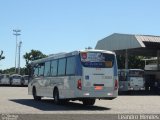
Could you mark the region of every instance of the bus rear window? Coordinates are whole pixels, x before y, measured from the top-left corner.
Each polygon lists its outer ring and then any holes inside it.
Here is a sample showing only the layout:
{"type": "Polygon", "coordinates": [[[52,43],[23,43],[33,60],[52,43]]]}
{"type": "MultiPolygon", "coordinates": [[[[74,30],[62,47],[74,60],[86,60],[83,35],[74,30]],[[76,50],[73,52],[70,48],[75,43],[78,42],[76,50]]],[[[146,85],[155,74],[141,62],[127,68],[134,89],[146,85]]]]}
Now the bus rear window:
{"type": "Polygon", "coordinates": [[[112,54],[103,53],[95,52],[85,52],[80,54],[81,58],[82,65],[85,67],[101,68],[112,68],[114,63],[115,56],[112,54]]]}
{"type": "Polygon", "coordinates": [[[129,76],[132,77],[143,77],[144,73],[145,72],[141,71],[131,70],[133,71],[129,71],[129,76]]]}
{"type": "Polygon", "coordinates": [[[13,79],[21,79],[21,77],[19,76],[13,76],[13,79]]]}

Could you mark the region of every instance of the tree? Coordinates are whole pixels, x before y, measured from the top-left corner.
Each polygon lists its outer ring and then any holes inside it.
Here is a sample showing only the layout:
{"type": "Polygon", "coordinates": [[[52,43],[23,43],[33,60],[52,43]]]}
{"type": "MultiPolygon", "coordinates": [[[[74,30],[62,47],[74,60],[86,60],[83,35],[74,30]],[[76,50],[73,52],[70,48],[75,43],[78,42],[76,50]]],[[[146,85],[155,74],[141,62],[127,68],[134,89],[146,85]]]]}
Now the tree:
{"type": "Polygon", "coordinates": [[[40,59],[45,57],[47,56],[40,51],[38,50],[31,50],[31,52],[27,53],[24,55],[23,56],[26,61],[26,65],[30,63],[31,61],[40,59]]]}
{"type": "Polygon", "coordinates": [[[117,55],[117,60],[118,68],[120,69],[124,69],[125,67],[125,57],[121,55],[117,55]]]}
{"type": "MultiPolygon", "coordinates": [[[[12,67],[4,70],[0,70],[0,73],[3,74],[14,74],[15,72],[15,67],[12,67]]],[[[20,71],[20,75],[25,75],[25,71],[26,67],[20,68],[21,70],[20,71]]]]}
{"type": "Polygon", "coordinates": [[[15,69],[16,68],[13,67],[3,70],[3,74],[14,74],[15,73],[15,69]]]}
{"type": "MultiPolygon", "coordinates": [[[[144,69],[145,64],[144,61],[141,60],[145,58],[141,56],[129,56],[128,59],[128,68],[131,69],[135,69],[133,68],[140,69],[144,69]]],[[[124,69],[125,67],[125,56],[118,55],[117,58],[118,68],[120,69],[124,69]]]]}
{"type": "Polygon", "coordinates": [[[131,69],[137,68],[140,69],[144,69],[145,65],[145,62],[141,60],[145,58],[141,56],[129,56],[129,62],[128,62],[130,70],[131,69]]]}
{"type": "Polygon", "coordinates": [[[31,52],[27,53],[24,55],[23,56],[23,57],[26,61],[26,65],[25,74],[30,74],[31,70],[30,62],[34,60],[36,60],[46,57],[48,57],[40,51],[38,50],[31,50],[31,52]]]}
{"type": "Polygon", "coordinates": [[[0,61],[1,60],[6,58],[3,56],[3,51],[1,51],[0,57],[0,61]]]}

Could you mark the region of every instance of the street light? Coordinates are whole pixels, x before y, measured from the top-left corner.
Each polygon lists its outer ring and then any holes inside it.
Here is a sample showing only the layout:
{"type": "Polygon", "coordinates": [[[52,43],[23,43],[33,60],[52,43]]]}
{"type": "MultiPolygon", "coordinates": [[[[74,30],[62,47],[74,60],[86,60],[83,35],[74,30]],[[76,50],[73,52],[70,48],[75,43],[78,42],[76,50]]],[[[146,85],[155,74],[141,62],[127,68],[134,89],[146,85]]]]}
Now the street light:
{"type": "Polygon", "coordinates": [[[19,53],[18,64],[18,74],[20,74],[20,59],[21,47],[22,41],[20,41],[18,46],[19,50],[18,48],[19,52],[18,50],[19,53]]]}
{"type": "Polygon", "coordinates": [[[22,35],[18,32],[21,32],[21,30],[15,29],[13,31],[14,33],[12,34],[16,36],[16,43],[15,56],[15,74],[16,72],[16,66],[17,54],[17,36],[22,35]]]}

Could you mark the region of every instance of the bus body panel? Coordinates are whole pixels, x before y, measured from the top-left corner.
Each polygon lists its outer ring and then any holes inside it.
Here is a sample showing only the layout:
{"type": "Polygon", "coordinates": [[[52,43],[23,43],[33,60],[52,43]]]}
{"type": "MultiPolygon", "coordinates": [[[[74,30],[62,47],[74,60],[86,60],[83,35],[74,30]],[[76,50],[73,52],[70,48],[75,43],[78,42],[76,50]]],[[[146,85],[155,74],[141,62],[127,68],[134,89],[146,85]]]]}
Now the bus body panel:
{"type": "Polygon", "coordinates": [[[83,83],[81,96],[84,97],[92,97],[103,98],[116,97],[118,92],[114,91],[114,82],[115,80],[113,72],[113,68],[107,68],[109,69],[101,68],[87,68],[83,67],[83,79],[82,83],[83,83]]]}
{"type": "Polygon", "coordinates": [[[34,83],[33,84],[29,83],[29,88],[28,90],[29,94],[32,94],[32,86],[35,86],[37,90],[37,95],[40,96],[53,97],[53,92],[55,87],[57,87],[59,91],[59,95],[60,95],[59,97],[63,99],[64,98],[74,98],[75,96],[75,92],[76,86],[75,81],[76,83],[75,79],[78,78],[76,79],[81,79],[81,77],[69,76],[71,77],[51,77],[46,79],[45,77],[45,79],[39,78],[33,79],[34,83]]]}
{"type": "Polygon", "coordinates": [[[19,79],[13,79],[12,85],[21,85],[21,80],[19,79]]]}
{"type": "Polygon", "coordinates": [[[14,75],[11,75],[10,79],[11,79],[10,83],[12,84],[10,85],[22,85],[22,76],[17,74],[12,74],[14,75]]]}
{"type": "Polygon", "coordinates": [[[134,90],[144,90],[145,89],[144,86],[144,78],[140,77],[130,77],[130,88],[134,90]]]}
{"type": "Polygon", "coordinates": [[[101,68],[84,68],[83,66],[83,86],[86,88],[94,87],[94,85],[102,85],[104,87],[114,87],[114,83],[113,78],[114,78],[113,74],[113,70],[112,69],[114,68],[107,68],[109,69],[101,68]]]}

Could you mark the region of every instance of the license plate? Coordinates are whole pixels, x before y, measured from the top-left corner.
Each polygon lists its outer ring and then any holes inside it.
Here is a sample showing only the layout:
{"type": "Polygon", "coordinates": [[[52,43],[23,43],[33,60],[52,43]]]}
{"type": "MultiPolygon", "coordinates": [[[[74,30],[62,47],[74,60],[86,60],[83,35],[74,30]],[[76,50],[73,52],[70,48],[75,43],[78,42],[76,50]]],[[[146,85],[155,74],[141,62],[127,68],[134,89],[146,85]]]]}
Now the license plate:
{"type": "Polygon", "coordinates": [[[94,89],[97,90],[102,90],[103,88],[103,86],[94,86],[94,89]]]}

